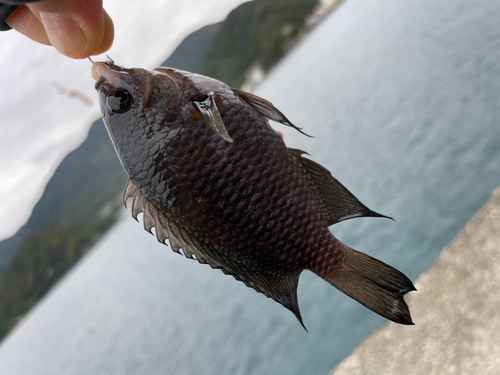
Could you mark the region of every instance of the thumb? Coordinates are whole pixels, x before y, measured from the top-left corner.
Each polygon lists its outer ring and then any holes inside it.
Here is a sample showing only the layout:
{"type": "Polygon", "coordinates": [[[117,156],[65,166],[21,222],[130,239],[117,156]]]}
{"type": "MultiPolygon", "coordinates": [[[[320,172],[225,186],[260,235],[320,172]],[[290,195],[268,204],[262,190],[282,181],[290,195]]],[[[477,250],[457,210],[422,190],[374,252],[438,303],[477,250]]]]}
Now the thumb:
{"type": "Polygon", "coordinates": [[[72,58],[85,58],[91,55],[102,53],[109,49],[112,43],[114,35],[114,28],[111,19],[102,7],[102,0],[89,0],[85,1],[77,0],[47,0],[45,1],[29,4],[29,9],[35,14],[42,24],[45,29],[48,38],[51,44],[60,52],[72,58]]]}

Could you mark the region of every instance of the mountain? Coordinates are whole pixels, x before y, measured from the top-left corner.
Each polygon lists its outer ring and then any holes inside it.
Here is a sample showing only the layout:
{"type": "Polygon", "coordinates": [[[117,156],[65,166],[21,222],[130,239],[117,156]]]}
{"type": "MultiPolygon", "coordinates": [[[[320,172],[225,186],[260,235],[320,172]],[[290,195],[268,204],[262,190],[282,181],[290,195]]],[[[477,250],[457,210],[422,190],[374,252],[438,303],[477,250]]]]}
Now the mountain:
{"type": "Polygon", "coordinates": [[[206,26],[186,37],[171,55],[161,66],[163,66],[194,72],[199,72],[202,61],[209,48],[210,50],[214,39],[219,33],[220,28],[223,23],[214,24],[206,26]]]}
{"type": "Polygon", "coordinates": [[[258,65],[266,72],[284,55],[302,31],[307,18],[317,5],[318,1],[308,0],[259,0],[243,4],[231,12],[221,25],[219,31],[210,48],[203,58],[200,68],[201,74],[216,78],[234,87],[241,87],[245,79],[246,74],[253,65],[258,65]]]}
{"type": "Polygon", "coordinates": [[[0,243],[0,261],[4,267],[10,257],[31,234],[51,228],[71,224],[84,223],[97,217],[102,216],[104,211],[112,204],[117,207],[117,194],[124,185],[125,174],[118,160],[101,118],[92,125],[86,140],[80,147],[69,154],[61,163],[48,183],[40,200],[36,205],[28,222],[12,237],[0,243]]]}
{"type": "MultiPolygon", "coordinates": [[[[86,141],[63,160],[48,183],[28,222],[12,237],[0,242],[0,340],[4,337],[15,325],[114,223],[121,206],[121,196],[127,177],[117,157],[102,120],[98,119],[91,127],[86,141]]],[[[249,68],[258,63],[266,72],[281,57],[297,38],[318,0],[256,0],[244,4],[232,11],[222,23],[204,27],[188,36],[162,65],[195,72],[201,72],[221,80],[234,87],[240,87],[249,68]]]]}

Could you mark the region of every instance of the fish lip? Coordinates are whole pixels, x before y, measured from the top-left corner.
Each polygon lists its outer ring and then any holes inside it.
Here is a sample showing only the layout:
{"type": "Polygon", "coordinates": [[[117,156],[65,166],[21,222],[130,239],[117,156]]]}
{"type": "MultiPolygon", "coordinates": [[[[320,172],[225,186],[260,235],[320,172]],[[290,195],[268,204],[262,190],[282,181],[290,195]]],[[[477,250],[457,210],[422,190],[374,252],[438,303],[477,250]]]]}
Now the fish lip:
{"type": "Polygon", "coordinates": [[[102,85],[107,81],[105,77],[104,76],[100,76],[100,77],[96,83],[94,87],[96,88],[94,89],[98,91],[100,90],[102,85]]]}
{"type": "Polygon", "coordinates": [[[108,89],[117,88],[121,88],[133,93],[134,89],[133,78],[130,73],[129,70],[114,64],[107,62],[97,62],[93,65],[96,66],[96,71],[99,77],[95,85],[95,89],[102,91],[104,83],[105,82],[108,89]],[[102,80],[104,77],[104,81],[102,80]]]}
{"type": "Polygon", "coordinates": [[[127,70],[127,69],[119,65],[117,65],[113,62],[109,62],[107,61],[103,63],[105,64],[108,69],[119,72],[126,72],[127,70]]]}

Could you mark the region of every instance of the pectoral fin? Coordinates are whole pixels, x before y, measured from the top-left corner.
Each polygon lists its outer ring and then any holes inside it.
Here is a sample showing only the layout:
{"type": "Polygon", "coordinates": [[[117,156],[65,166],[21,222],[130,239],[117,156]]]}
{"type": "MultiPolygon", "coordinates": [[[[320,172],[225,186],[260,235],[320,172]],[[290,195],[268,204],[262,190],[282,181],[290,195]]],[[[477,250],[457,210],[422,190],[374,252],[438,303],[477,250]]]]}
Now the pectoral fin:
{"type": "Polygon", "coordinates": [[[229,143],[233,143],[233,140],[228,133],[226,129],[215,102],[214,93],[210,93],[206,99],[198,101],[194,100],[193,101],[194,106],[201,112],[205,120],[212,130],[222,138],[229,143]]]}
{"type": "Polygon", "coordinates": [[[302,163],[317,188],[318,192],[326,206],[328,213],[327,221],[329,226],[342,221],[358,217],[380,217],[393,219],[387,216],[379,214],[371,210],[361,203],[353,194],[331,175],[329,171],[320,165],[309,159],[300,156],[307,153],[297,149],[289,149],[293,155],[297,157],[302,163]]]}
{"type": "Polygon", "coordinates": [[[278,122],[291,127],[295,129],[301,133],[307,136],[313,138],[302,131],[302,129],[296,126],[289,121],[284,114],[280,111],[270,102],[262,98],[247,92],[240,90],[232,88],[233,92],[237,95],[259,113],[270,120],[278,122]]]}

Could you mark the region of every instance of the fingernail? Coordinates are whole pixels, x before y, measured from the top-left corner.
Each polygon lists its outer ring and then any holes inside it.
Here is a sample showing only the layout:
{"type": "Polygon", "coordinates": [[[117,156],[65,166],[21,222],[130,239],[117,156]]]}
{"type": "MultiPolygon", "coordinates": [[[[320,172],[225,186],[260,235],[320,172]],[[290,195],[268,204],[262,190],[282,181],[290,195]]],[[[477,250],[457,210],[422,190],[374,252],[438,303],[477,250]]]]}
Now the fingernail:
{"type": "Polygon", "coordinates": [[[40,13],[41,21],[45,28],[48,37],[52,45],[60,52],[71,57],[75,57],[83,48],[86,43],[86,37],[82,30],[72,18],[62,15],[51,13],[40,13]]]}

